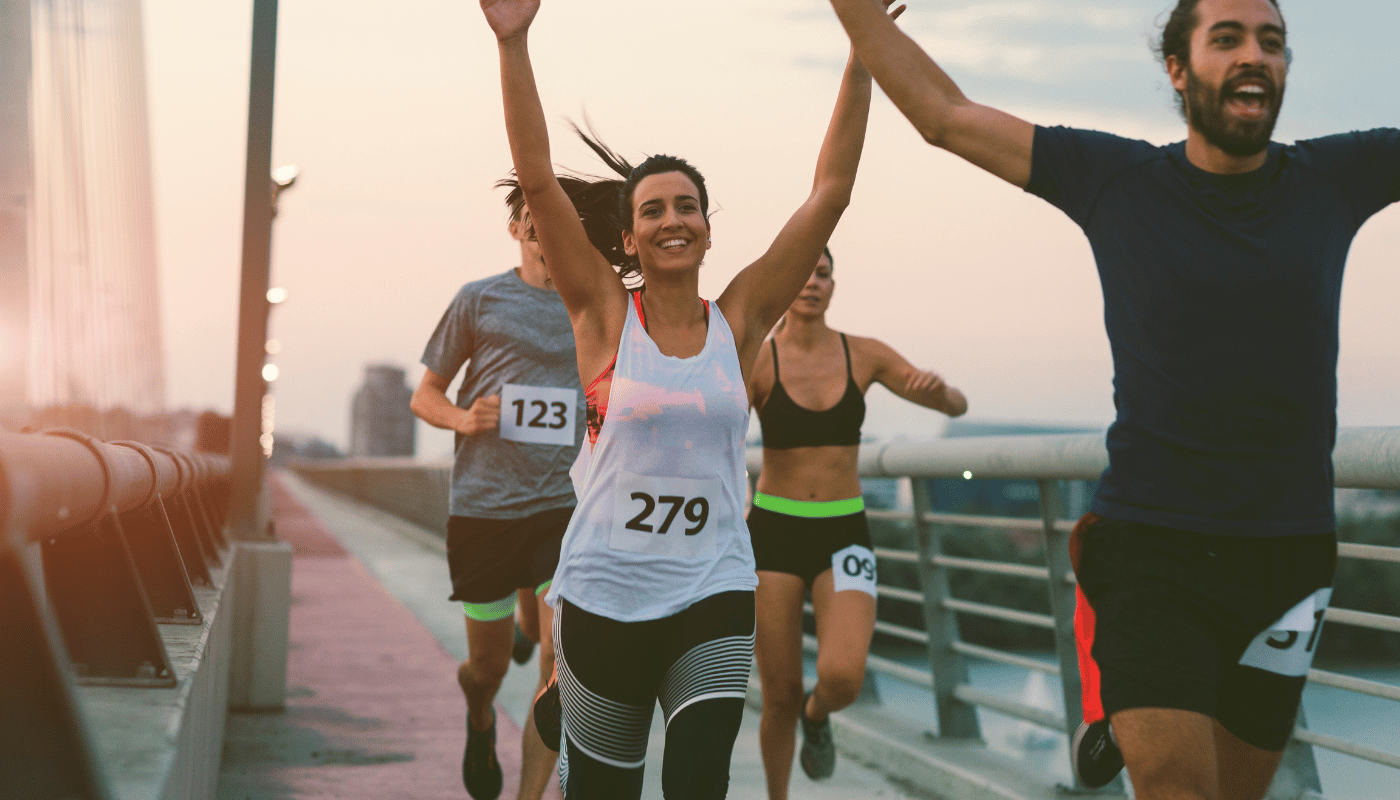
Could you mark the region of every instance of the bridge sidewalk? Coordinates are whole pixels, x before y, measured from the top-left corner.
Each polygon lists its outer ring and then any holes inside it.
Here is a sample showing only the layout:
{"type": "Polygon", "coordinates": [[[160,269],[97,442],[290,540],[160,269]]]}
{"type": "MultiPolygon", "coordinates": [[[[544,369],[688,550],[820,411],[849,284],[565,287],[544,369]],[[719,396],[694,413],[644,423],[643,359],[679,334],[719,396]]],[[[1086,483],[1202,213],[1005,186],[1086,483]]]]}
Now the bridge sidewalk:
{"type": "MultiPolygon", "coordinates": [[[[393,598],[315,517],[281,485],[274,480],[274,519],[279,538],[293,546],[294,554],[287,708],[283,714],[230,714],[219,791],[220,800],[307,800],[311,798],[453,800],[466,797],[460,776],[465,706],[455,679],[457,661],[403,605],[393,598]]],[[[521,731],[503,708],[498,708],[498,756],[507,776],[503,800],[514,798],[519,772],[521,731]]],[[[559,798],[557,785],[545,797],[559,798]]]]}
{"type": "MultiPolygon", "coordinates": [[[[230,715],[219,800],[304,800],[310,798],[408,798],[465,800],[459,777],[465,707],[455,681],[455,664],[466,655],[460,608],[444,599],[450,594],[440,537],[397,518],[307,486],[291,474],[281,474],[276,496],[275,516],[278,535],[295,547],[288,705],[285,715],[230,715]]],[[[880,772],[843,756],[833,779],[813,784],[795,768],[791,796],[819,800],[887,798],[937,799],[932,793],[894,783],[880,772]]],[[[537,674],[537,658],[510,670],[498,698],[498,755],[507,773],[502,800],[514,798],[519,760],[519,721],[530,705],[537,674]]],[[[757,740],[758,713],[747,709],[731,765],[731,800],[756,800],[766,797],[757,740]]],[[[659,761],[664,731],[659,716],[655,721],[643,797],[661,798],[659,761]]],[[[553,785],[547,797],[559,797],[553,785]]]]}

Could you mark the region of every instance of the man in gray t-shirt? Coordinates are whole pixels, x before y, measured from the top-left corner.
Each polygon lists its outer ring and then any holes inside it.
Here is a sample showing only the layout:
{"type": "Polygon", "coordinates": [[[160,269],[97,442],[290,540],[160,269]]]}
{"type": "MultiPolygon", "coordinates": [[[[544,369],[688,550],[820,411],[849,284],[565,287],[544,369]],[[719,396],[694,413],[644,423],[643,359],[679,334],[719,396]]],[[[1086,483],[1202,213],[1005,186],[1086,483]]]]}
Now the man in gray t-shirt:
{"type": "MultiPolygon", "coordinates": [[[[512,212],[509,231],[521,246],[521,267],[467,284],[459,290],[427,344],[421,362],[428,368],[412,399],[413,412],[431,425],[456,431],[447,541],[454,600],[464,602],[468,653],[457,674],[469,708],[462,780],[475,800],[493,800],[502,789],[503,775],[494,753],[495,725],[492,705],[511,656],[517,590],[530,590],[535,597],[523,616],[537,625],[540,639],[540,689],[553,671],[552,610],[542,601],[558,560],[560,543],[576,500],[567,472],[577,456],[585,424],[572,329],[564,305],[551,285],[518,188],[506,198],[512,212]],[[445,392],[462,365],[467,367],[454,404],[445,392]]],[[[519,798],[538,800],[553,769],[556,754],[544,746],[527,712],[519,798]]]]}

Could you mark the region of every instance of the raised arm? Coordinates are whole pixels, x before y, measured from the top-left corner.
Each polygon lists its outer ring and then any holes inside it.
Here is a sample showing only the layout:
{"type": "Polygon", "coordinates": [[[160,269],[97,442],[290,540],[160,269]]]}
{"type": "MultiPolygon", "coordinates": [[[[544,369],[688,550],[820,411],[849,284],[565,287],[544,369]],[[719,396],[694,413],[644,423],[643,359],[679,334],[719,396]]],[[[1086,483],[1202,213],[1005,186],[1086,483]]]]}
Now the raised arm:
{"type": "Polygon", "coordinates": [[[530,62],[527,43],[528,29],[539,7],[539,0],[481,0],[481,8],[498,40],[506,127],[514,168],[553,283],[571,316],[582,370],[585,351],[618,338],[627,294],[616,272],[590,242],[576,210],[553,172],[546,122],[530,62]],[[606,321],[613,316],[617,317],[614,334],[609,340],[606,321]]]}
{"type": "MultiPolygon", "coordinates": [[[[835,109],[819,154],[813,188],[808,198],[784,226],[766,252],[734,278],[718,300],[722,311],[735,327],[740,363],[749,369],[764,338],[800,292],[850,200],[866,132],[871,92],[871,77],[853,52],[845,69],[835,109]]],[[[893,0],[882,0],[887,5],[893,0]]]]}
{"type": "Polygon", "coordinates": [[[1034,125],[1001,111],[969,101],[940,67],[882,11],[880,0],[830,0],[851,40],[853,49],[891,100],[929,143],[945,149],[1023,189],[1030,180],[1034,125]]]}

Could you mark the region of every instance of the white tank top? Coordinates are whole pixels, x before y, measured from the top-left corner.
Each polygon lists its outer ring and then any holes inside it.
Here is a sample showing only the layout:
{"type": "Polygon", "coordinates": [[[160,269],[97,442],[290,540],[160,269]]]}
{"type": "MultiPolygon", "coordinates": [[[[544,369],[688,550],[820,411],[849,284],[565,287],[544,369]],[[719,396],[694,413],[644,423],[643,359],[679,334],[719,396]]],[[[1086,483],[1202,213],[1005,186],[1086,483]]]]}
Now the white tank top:
{"type": "Polygon", "coordinates": [[[664,356],[644,328],[633,303],[629,301],[604,420],[590,454],[587,442],[573,472],[579,501],[562,542],[560,558],[547,599],[556,607],[560,596],[586,611],[620,621],[639,621],[672,616],[700,599],[725,591],[754,589],[757,585],[754,559],[742,508],[746,492],[744,441],[749,420],[749,405],[732,332],[716,306],[710,302],[706,342],[693,358],[664,356]]]}

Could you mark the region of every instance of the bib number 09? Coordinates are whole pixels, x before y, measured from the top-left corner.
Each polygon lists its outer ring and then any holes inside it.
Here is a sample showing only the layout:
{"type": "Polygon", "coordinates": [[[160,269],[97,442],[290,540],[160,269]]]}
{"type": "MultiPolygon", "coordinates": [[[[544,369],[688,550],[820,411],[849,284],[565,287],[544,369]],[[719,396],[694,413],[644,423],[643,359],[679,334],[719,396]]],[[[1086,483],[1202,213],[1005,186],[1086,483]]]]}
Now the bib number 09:
{"type": "Polygon", "coordinates": [[[642,510],[628,521],[625,527],[634,531],[653,532],[653,525],[645,521],[652,515],[658,504],[667,504],[671,507],[655,532],[659,534],[668,533],[679,511],[684,508],[685,519],[694,524],[683,532],[688,536],[695,535],[703,529],[709,517],[709,501],[704,497],[687,498],[676,495],[664,495],[656,497],[641,491],[630,492],[630,499],[644,503],[642,510]]]}

